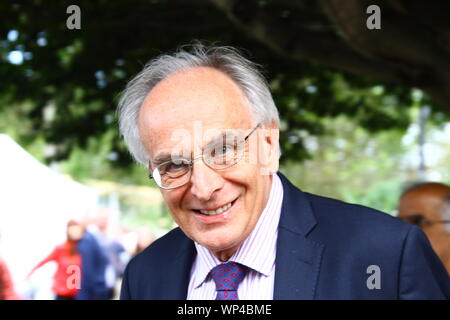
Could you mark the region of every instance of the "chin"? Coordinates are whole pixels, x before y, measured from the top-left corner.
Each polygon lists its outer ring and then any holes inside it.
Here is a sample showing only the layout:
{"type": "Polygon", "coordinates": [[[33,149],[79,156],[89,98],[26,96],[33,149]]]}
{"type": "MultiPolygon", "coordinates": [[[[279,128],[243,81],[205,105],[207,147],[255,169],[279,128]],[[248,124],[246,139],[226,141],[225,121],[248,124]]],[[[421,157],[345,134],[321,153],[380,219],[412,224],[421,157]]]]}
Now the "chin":
{"type": "Polygon", "coordinates": [[[204,235],[198,238],[197,242],[211,251],[218,252],[226,250],[234,247],[240,244],[240,241],[234,237],[230,237],[230,232],[225,232],[225,234],[217,234],[213,235],[213,234],[204,235]]]}

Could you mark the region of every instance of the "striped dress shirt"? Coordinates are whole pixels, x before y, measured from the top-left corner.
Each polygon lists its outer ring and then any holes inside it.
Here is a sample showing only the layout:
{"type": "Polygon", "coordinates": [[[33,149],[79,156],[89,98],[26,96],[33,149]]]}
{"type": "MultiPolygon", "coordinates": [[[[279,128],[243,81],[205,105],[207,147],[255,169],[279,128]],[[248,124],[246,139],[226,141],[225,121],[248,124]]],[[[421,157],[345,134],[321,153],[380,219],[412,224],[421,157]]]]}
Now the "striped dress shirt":
{"type": "MultiPolygon", "coordinates": [[[[275,173],[272,177],[272,183],[268,201],[255,227],[244,242],[232,256],[229,260],[239,263],[248,267],[248,272],[238,288],[238,295],[240,300],[273,300],[275,268],[276,246],[283,194],[283,187],[280,179],[275,173]]],[[[187,300],[214,300],[216,296],[215,284],[209,273],[211,269],[220,264],[223,263],[206,248],[195,242],[197,254],[191,269],[187,300]]]]}

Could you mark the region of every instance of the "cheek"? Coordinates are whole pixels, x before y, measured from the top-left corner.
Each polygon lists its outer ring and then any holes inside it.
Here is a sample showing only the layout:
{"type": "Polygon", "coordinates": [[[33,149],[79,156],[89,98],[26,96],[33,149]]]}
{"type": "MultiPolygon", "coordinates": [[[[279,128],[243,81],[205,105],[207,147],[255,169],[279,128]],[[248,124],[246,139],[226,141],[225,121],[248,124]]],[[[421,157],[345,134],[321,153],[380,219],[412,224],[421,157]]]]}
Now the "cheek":
{"type": "Polygon", "coordinates": [[[164,202],[169,210],[172,216],[174,216],[175,221],[176,220],[181,217],[180,216],[182,212],[182,206],[183,194],[185,193],[178,191],[180,190],[173,190],[169,191],[163,191],[163,194],[162,192],[164,202]]]}
{"type": "Polygon", "coordinates": [[[259,200],[260,202],[258,189],[262,188],[262,182],[258,167],[249,165],[245,169],[237,170],[233,171],[227,178],[228,181],[233,184],[237,194],[241,197],[241,210],[245,211],[243,215],[241,215],[242,218],[246,217],[246,218],[254,212],[258,206],[259,200]]]}

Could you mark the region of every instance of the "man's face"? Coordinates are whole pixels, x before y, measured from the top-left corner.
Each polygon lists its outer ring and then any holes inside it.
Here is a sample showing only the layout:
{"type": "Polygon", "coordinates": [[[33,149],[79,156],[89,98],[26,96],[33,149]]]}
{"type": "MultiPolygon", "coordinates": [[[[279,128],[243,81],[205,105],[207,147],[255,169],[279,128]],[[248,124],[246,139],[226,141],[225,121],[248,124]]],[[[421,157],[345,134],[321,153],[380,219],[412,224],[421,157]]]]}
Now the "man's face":
{"type": "Polygon", "coordinates": [[[442,213],[443,195],[430,187],[430,188],[422,190],[414,190],[406,193],[401,197],[398,210],[399,210],[398,217],[403,220],[411,222],[420,214],[425,219],[425,223],[419,225],[426,234],[436,252],[439,254],[442,250],[448,251],[448,247],[444,248],[440,248],[444,245],[447,246],[448,240],[447,241],[448,235],[445,229],[445,224],[441,223],[432,223],[434,221],[439,221],[443,220],[442,213]],[[432,221],[429,223],[426,221],[432,221]]]}
{"type": "Polygon", "coordinates": [[[72,225],[68,227],[67,232],[68,236],[68,240],[75,241],[79,241],[83,236],[84,232],[84,228],[80,225],[72,225]]]}
{"type": "MultiPolygon", "coordinates": [[[[169,153],[175,149],[183,148],[183,153],[195,158],[202,154],[203,149],[210,139],[214,140],[214,135],[198,137],[198,128],[200,124],[202,132],[215,132],[219,135],[224,130],[234,130],[248,134],[254,126],[251,115],[242,92],[232,80],[217,70],[202,67],[188,69],[170,76],[159,83],[147,96],[141,108],[139,116],[139,130],[141,139],[153,162],[161,153],[169,153]],[[192,138],[179,143],[188,136],[192,138]]],[[[225,170],[217,171],[208,166],[199,158],[194,162],[191,179],[187,184],[172,190],[161,190],[164,199],[175,221],[188,237],[211,250],[222,260],[226,260],[251,232],[257,221],[267,201],[271,184],[271,176],[261,174],[262,165],[257,162],[242,161],[225,170]],[[201,213],[200,210],[212,211],[223,207],[227,208],[231,204],[229,208],[219,214],[210,216],[201,213]]],[[[259,138],[260,148],[264,147],[272,161],[265,166],[277,169],[278,163],[276,152],[278,137],[259,138]]],[[[248,139],[259,139],[256,131],[248,139]]]]}

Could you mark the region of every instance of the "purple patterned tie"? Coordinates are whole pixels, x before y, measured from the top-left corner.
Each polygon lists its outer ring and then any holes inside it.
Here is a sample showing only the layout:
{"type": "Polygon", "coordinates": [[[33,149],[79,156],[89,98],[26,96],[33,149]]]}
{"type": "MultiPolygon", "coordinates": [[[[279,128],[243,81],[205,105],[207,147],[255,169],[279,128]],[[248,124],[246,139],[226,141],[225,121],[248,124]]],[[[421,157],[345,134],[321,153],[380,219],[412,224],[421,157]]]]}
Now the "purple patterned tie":
{"type": "Polygon", "coordinates": [[[237,292],[238,286],[245,276],[247,269],[248,268],[244,266],[235,262],[231,261],[223,264],[218,265],[211,270],[210,273],[215,283],[217,293],[216,300],[239,300],[237,292]]]}

